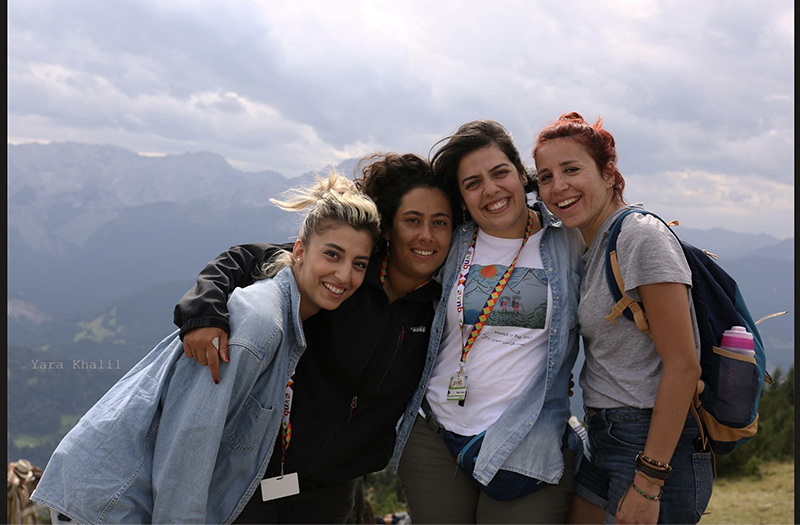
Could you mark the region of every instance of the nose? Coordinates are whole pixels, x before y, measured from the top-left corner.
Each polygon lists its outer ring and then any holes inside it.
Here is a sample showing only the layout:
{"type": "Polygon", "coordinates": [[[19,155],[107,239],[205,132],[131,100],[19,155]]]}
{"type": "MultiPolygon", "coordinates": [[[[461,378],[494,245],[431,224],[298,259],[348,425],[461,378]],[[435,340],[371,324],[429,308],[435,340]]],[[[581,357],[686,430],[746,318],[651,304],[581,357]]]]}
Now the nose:
{"type": "Polygon", "coordinates": [[[565,192],[568,187],[567,178],[560,175],[556,174],[553,177],[553,182],[552,189],[554,193],[565,192]]]}
{"type": "Polygon", "coordinates": [[[419,238],[423,240],[432,240],[433,238],[432,225],[428,222],[423,223],[419,233],[419,238]]]}
{"type": "Polygon", "coordinates": [[[345,284],[350,282],[352,273],[352,266],[349,264],[341,264],[334,273],[335,278],[341,283],[345,284]]]}
{"type": "Polygon", "coordinates": [[[483,192],[484,196],[490,196],[497,192],[498,188],[497,184],[490,178],[488,178],[484,184],[484,188],[483,192]]]}

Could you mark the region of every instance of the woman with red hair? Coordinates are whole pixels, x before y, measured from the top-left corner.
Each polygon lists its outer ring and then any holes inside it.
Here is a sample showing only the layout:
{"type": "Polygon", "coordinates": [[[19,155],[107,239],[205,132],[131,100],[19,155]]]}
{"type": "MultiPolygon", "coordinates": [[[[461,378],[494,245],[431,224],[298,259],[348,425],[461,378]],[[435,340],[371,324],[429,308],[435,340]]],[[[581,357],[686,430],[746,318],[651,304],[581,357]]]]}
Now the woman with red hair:
{"type": "Polygon", "coordinates": [[[592,126],[575,112],[563,115],[538,135],[533,154],[537,166],[541,201],[568,227],[578,228],[586,244],[584,276],[581,284],[578,322],[585,349],[585,362],[580,377],[591,447],[591,456],[580,463],[569,521],[583,523],[697,523],[710,500],[713,476],[710,451],[698,446],[699,430],[690,410],[690,402],[700,374],[698,329],[691,298],[691,272],[676,238],[661,221],[651,215],[632,213],[624,218],[617,243],[617,252],[626,294],[643,303],[650,329],[649,334],[623,318],[613,324],[605,317],[615,304],[605,278],[605,248],[610,229],[622,212],[643,207],[626,204],[623,198],[624,180],[618,169],[615,141],[599,120],[592,126]]]}

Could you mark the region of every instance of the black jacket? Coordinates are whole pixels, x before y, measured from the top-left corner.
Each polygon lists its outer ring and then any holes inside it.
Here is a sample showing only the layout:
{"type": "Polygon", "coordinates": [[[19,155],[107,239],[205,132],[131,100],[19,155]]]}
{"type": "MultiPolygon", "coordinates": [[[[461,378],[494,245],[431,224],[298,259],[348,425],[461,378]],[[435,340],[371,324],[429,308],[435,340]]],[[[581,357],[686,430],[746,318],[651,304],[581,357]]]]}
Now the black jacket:
{"type": "MultiPolygon", "coordinates": [[[[396,425],[419,383],[423,371],[435,303],[441,292],[440,284],[432,282],[390,304],[379,279],[381,256],[376,255],[371,260],[362,286],[335,311],[322,310],[305,321],[304,328],[308,346],[296,369],[291,419],[292,441],[286,455],[285,471],[296,472],[307,481],[325,483],[349,480],[385,468],[393,452],[396,425]]],[[[253,282],[252,273],[256,265],[271,256],[277,247],[264,244],[235,246],[209,263],[198,278],[198,282],[181,300],[175,308],[175,322],[181,329],[181,335],[192,328],[214,326],[229,330],[226,301],[228,294],[237,286],[247,286],[253,282]]],[[[277,475],[281,455],[278,439],[266,476],[277,475]]]]}

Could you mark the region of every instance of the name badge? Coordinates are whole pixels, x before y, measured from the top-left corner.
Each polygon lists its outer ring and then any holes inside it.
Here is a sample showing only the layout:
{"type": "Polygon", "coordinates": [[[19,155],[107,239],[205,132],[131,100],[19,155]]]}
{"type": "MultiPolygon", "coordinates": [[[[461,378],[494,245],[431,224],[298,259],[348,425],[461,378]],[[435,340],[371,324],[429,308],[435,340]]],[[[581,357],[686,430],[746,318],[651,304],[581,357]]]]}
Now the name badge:
{"type": "Polygon", "coordinates": [[[457,375],[450,378],[450,380],[447,395],[447,401],[465,401],[467,390],[467,375],[457,375]]]}
{"type": "Polygon", "coordinates": [[[262,501],[268,501],[294,495],[300,493],[298,475],[296,472],[282,476],[264,479],[261,482],[262,501]]]}

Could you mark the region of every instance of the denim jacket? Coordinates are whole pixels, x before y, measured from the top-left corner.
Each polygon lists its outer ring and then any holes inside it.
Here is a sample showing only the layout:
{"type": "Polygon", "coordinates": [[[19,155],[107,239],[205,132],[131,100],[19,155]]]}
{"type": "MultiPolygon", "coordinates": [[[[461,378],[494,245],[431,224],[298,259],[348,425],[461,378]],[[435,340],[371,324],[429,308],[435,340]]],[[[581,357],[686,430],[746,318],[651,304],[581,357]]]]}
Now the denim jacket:
{"type": "Polygon", "coordinates": [[[78,523],[230,523],[239,514],[255,491],[264,474],[279,431],[285,386],[306,346],[299,313],[300,296],[291,269],[284,269],[273,278],[233,292],[229,301],[231,332],[229,342],[230,363],[222,367],[220,385],[215,385],[204,368],[192,359],[183,358],[183,347],[177,331],[165,339],[117,383],[84,416],[57,446],[31,499],[62,513],[78,523]]]}
{"type": "MultiPolygon", "coordinates": [[[[538,201],[533,207],[541,212],[544,231],[540,244],[540,251],[553,299],[546,369],[537,374],[496,422],[487,429],[473,474],[480,483],[487,485],[500,468],[533,477],[548,483],[558,483],[563,473],[564,465],[561,447],[570,414],[568,391],[569,376],[578,354],[577,311],[583,264],[581,258],[585,245],[579,232],[567,228],[538,201]]],[[[444,329],[448,300],[469,246],[475,225],[470,222],[461,226],[454,234],[447,260],[440,274],[442,281],[442,292],[432,327],[427,359],[421,382],[399,425],[392,464],[395,471],[427,388],[444,329]]],[[[580,439],[574,431],[568,433],[569,447],[578,454],[583,450],[580,439]]],[[[579,454],[576,459],[576,466],[581,459],[579,454]]]]}

